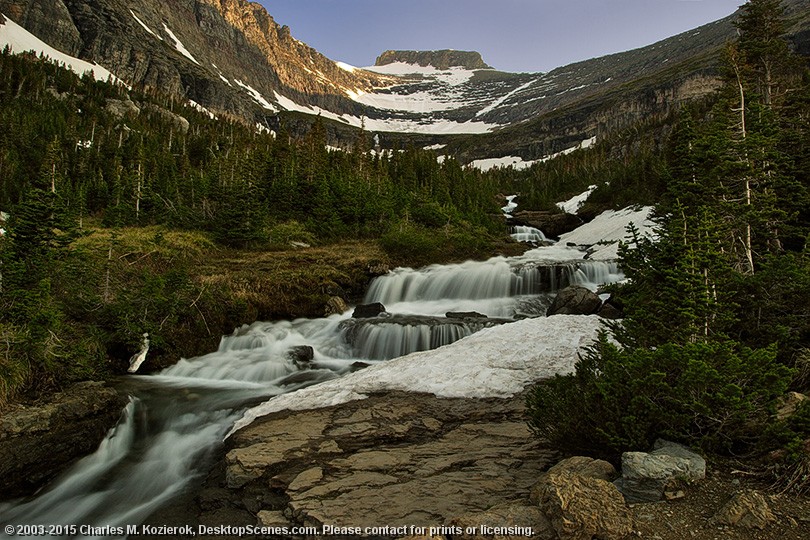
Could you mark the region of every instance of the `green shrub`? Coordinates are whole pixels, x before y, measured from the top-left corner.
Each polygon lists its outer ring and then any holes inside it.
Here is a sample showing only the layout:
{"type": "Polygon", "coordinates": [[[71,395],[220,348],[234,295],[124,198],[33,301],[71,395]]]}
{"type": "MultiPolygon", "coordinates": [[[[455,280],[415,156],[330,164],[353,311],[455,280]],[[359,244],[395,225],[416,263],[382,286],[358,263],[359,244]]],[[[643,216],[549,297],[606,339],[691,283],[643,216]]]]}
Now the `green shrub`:
{"type": "Polygon", "coordinates": [[[400,221],[393,225],[380,239],[381,246],[397,264],[418,265],[486,257],[490,238],[485,229],[464,222],[454,225],[449,224],[439,228],[429,228],[410,221],[400,221]]]}
{"type": "Polygon", "coordinates": [[[279,249],[289,249],[292,242],[299,242],[311,245],[316,242],[316,237],[302,224],[294,220],[274,225],[268,232],[268,239],[272,248],[279,249]]]}
{"type": "Polygon", "coordinates": [[[586,452],[612,458],[624,451],[646,449],[660,436],[713,451],[739,450],[756,444],[768,423],[776,398],[785,393],[792,371],[775,361],[775,347],[753,350],[728,342],[712,343],[666,344],[657,348],[620,349],[604,336],[580,358],[573,375],[557,377],[535,387],[527,398],[530,425],[537,434],[568,450],[586,452]]]}

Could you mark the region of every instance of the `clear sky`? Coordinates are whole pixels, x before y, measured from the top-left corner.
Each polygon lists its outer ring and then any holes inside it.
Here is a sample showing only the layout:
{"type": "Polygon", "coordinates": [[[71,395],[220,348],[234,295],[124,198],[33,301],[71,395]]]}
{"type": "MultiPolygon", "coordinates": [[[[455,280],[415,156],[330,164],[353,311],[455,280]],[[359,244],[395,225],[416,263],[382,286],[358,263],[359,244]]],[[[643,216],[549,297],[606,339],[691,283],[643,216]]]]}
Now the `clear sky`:
{"type": "Polygon", "coordinates": [[[289,26],[293,35],[332,59],[361,67],[372,65],[379,54],[388,49],[434,50],[440,49],[477,50],[488,64],[503,71],[528,72],[546,71],[572,62],[644,46],[731,14],[745,0],[260,0],[277,23],[289,26]]]}

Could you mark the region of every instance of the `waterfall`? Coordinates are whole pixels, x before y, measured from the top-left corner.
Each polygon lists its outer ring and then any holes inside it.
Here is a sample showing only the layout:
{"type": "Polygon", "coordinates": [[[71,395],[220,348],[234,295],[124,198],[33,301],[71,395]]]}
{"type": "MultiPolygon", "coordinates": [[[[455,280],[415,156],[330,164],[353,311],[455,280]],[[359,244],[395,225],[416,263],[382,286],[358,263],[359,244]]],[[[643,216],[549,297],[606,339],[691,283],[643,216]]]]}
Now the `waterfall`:
{"type": "Polygon", "coordinates": [[[548,240],[542,231],[536,228],[528,226],[515,226],[510,228],[511,237],[519,242],[525,242],[540,243],[548,241],[548,240]]]}
{"type": "Polygon", "coordinates": [[[518,317],[543,315],[554,292],[572,283],[593,287],[623,279],[616,263],[584,260],[582,251],[557,245],[536,248],[516,258],[495,257],[486,261],[432,266],[420,269],[401,268],[375,279],[367,291],[365,302],[382,302],[391,316],[372,319],[350,319],[350,312],[321,319],[252,323],[221,339],[218,350],[196,358],[183,359],[156,375],[127,377],[121,385],[133,397],[119,422],[93,454],[78,462],[34,499],[0,503],[0,524],[84,524],[96,526],[137,524],[206,474],[215,449],[220,447],[222,438],[246,405],[337,377],[356,368],[357,361],[369,364],[452,343],[483,328],[518,317]],[[291,348],[312,346],[312,360],[297,363],[290,355],[291,348]],[[452,319],[445,316],[449,311],[478,312],[487,318],[452,319]]]}
{"type": "Polygon", "coordinates": [[[449,344],[473,333],[474,329],[470,326],[456,324],[422,325],[378,324],[360,326],[354,333],[355,349],[358,355],[363,358],[388,360],[414,352],[432,349],[449,344]]]}

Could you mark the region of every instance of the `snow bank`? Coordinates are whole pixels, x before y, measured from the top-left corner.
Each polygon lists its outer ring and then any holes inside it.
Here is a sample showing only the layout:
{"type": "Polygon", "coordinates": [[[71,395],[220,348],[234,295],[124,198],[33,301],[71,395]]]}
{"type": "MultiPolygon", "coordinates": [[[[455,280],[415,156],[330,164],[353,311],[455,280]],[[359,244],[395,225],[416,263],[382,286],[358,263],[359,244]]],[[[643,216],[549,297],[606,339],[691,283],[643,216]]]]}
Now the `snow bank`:
{"type": "Polygon", "coordinates": [[[452,86],[457,86],[468,82],[474,75],[476,70],[471,70],[456,66],[451,67],[446,70],[441,70],[431,65],[425,66],[401,62],[396,62],[380,66],[370,66],[362,69],[382,74],[399,76],[412,75],[419,75],[434,78],[452,86]]]}
{"type": "Polygon", "coordinates": [[[556,203],[556,206],[565,212],[571,214],[575,214],[581,207],[597,187],[597,185],[590,185],[586,191],[573,197],[569,200],[556,203]]]}
{"type": "Polygon", "coordinates": [[[587,149],[594,145],[597,140],[596,136],[586,139],[574,146],[557,153],[546,156],[537,161],[541,162],[545,162],[554,159],[563,155],[567,155],[581,149],[587,149]]]}
{"type": "Polygon", "coordinates": [[[277,113],[277,109],[269,102],[268,102],[260,92],[251,86],[245,83],[238,79],[233,80],[237,85],[241,87],[250,95],[252,99],[264,108],[277,113]]]}
{"type": "Polygon", "coordinates": [[[655,236],[654,223],[649,219],[653,208],[652,206],[637,208],[630,207],[617,211],[610,210],[604,212],[591,221],[568,233],[561,235],[558,244],[563,246],[569,243],[580,245],[592,245],[602,243],[589,257],[594,260],[607,260],[616,259],[618,254],[618,242],[628,239],[627,226],[633,222],[642,235],[655,236]]]}
{"type": "Polygon", "coordinates": [[[280,410],[300,410],[320,408],[366,398],[370,393],[396,390],[427,393],[446,398],[470,398],[509,397],[518,393],[531,383],[554,375],[573,372],[578,352],[593,341],[602,325],[600,317],[559,315],[547,318],[528,319],[487,329],[438,349],[416,353],[374,365],[341,378],[278,396],[245,412],[244,416],[235,425],[231,433],[248,425],[257,418],[280,410]]]}
{"type": "Polygon", "coordinates": [[[199,63],[193,56],[179,39],[165,23],[163,23],[164,29],[169,36],[174,42],[176,50],[189,59],[195,63],[199,65],[199,63]]]}
{"type": "Polygon", "coordinates": [[[158,35],[153,31],[130,9],[130,12],[134,18],[140,25],[142,27],[150,34],[163,42],[163,38],[158,35]]]}
{"type": "Polygon", "coordinates": [[[470,163],[469,166],[485,172],[490,170],[496,167],[500,167],[504,168],[511,167],[517,170],[525,169],[538,162],[536,161],[524,161],[520,156],[506,156],[499,158],[490,158],[475,160],[470,163]]]}
{"type": "Polygon", "coordinates": [[[42,41],[4,15],[5,23],[0,24],[0,49],[8,45],[13,53],[22,53],[28,51],[33,51],[38,54],[43,54],[55,62],[64,64],[66,68],[80,75],[90,71],[97,81],[106,81],[110,78],[114,81],[120,81],[106,69],[97,64],[78,59],[55,49],[42,41]]]}

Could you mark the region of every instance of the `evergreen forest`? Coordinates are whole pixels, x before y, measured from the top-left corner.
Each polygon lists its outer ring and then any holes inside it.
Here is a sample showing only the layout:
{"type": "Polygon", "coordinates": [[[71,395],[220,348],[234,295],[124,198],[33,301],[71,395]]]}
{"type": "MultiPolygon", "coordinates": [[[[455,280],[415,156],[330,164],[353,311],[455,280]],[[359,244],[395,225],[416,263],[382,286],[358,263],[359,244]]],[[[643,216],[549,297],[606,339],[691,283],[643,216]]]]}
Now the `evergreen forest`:
{"type": "Polygon", "coordinates": [[[774,422],[774,414],[788,390],[806,393],[810,387],[810,255],[807,244],[810,233],[810,84],[806,60],[793,55],[782,35],[782,13],[779,0],[754,0],[744,5],[738,22],[739,38],[725,47],[723,60],[725,85],[712,100],[681,111],[659,161],[662,192],[656,206],[657,238],[641,237],[636,229],[622,254],[623,268],[631,283],[615,291],[624,301],[626,317],[581,357],[575,374],[538,385],[528,399],[534,430],[572,451],[584,451],[612,459],[630,448],[650,448],[657,437],[664,437],[720,454],[749,457],[779,450],[775,467],[781,489],[810,490],[810,403],[804,402],[790,418],[774,422]]]}

